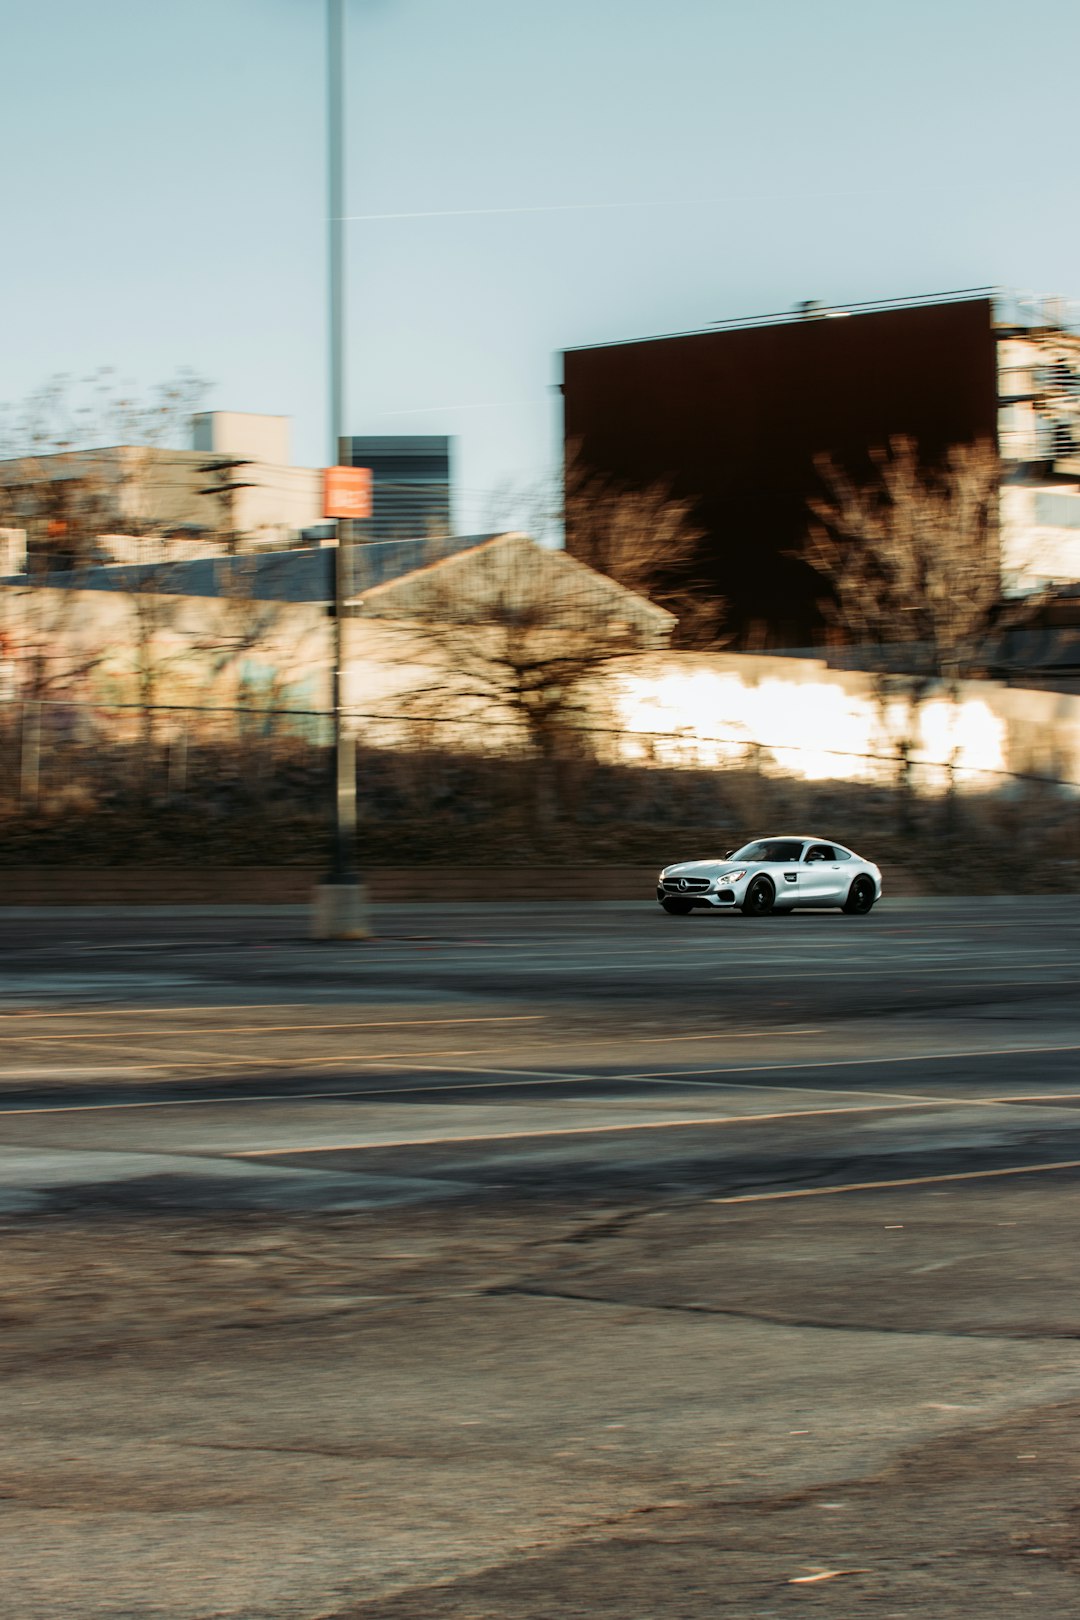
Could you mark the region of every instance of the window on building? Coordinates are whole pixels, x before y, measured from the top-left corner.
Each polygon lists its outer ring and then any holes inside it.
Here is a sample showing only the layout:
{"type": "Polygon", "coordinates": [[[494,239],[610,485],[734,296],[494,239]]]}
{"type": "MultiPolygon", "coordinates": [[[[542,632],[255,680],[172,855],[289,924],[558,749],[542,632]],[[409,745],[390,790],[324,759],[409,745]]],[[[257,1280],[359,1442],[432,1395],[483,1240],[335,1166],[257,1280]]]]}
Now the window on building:
{"type": "Polygon", "coordinates": [[[1035,497],[1035,520],[1038,525],[1057,528],[1080,528],[1080,492],[1038,491],[1035,497]]]}

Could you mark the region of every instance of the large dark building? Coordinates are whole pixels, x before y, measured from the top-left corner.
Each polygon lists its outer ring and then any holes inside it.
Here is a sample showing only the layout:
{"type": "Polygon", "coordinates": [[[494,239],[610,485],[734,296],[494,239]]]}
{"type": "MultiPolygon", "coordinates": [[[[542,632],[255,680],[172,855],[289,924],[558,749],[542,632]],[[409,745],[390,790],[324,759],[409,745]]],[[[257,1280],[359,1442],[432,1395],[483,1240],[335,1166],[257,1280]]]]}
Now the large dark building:
{"type": "Polygon", "coordinates": [[[821,578],[792,556],[805,535],[810,495],[818,488],[814,458],[825,452],[855,473],[868,468],[867,451],[897,435],[912,436],[929,458],[953,445],[983,439],[997,444],[1017,492],[1001,497],[1014,589],[1028,589],[1047,578],[1080,578],[1080,346],[1058,310],[984,292],[909,303],[833,309],[805,306],[792,313],[693,333],[572,350],[564,354],[565,435],[586,466],[631,487],[667,479],[678,495],[694,499],[707,531],[710,583],[729,603],[728,627],[738,647],[793,647],[820,644],[826,637],[821,578]],[[1017,537],[1037,525],[1055,560],[1041,571],[1017,550],[1017,537]],[[1046,527],[1048,493],[1059,502],[1050,532],[1046,527]]]}
{"type": "Polygon", "coordinates": [[[430,436],[355,436],[344,441],[343,464],[372,468],[373,513],[369,529],[370,540],[381,541],[441,537],[451,530],[450,487],[450,437],[430,436]]]}

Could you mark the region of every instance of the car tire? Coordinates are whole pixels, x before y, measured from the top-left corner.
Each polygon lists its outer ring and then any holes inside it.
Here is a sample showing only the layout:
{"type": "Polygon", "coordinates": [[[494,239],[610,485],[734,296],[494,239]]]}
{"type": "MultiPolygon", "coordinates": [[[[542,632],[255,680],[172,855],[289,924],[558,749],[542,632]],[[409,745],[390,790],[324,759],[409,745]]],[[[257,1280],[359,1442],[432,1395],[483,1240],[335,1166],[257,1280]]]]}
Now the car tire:
{"type": "Polygon", "coordinates": [[[749,916],[766,916],[772,912],[776,896],[775,888],[767,877],[759,876],[751,882],[740,908],[743,914],[749,916]]]}
{"type": "Polygon", "coordinates": [[[665,898],[660,903],[664,911],[672,915],[688,915],[693,909],[692,903],[685,900],[670,898],[665,898]]]}
{"type": "Polygon", "coordinates": [[[851,915],[866,915],[871,911],[876,900],[875,887],[872,878],[862,874],[852,882],[847,898],[842,908],[845,913],[851,915]]]}

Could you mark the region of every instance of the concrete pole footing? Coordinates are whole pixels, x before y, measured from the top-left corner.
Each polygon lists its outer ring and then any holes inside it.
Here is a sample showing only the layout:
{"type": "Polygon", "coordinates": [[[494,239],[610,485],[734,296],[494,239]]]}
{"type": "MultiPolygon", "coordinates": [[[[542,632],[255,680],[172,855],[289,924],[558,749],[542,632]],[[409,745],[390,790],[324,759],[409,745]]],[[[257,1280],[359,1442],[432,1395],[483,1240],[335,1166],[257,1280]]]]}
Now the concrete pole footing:
{"type": "Polygon", "coordinates": [[[312,895],[311,924],[311,938],[318,939],[361,940],[372,937],[371,921],[367,886],[362,881],[338,883],[323,883],[315,888],[312,895]]]}

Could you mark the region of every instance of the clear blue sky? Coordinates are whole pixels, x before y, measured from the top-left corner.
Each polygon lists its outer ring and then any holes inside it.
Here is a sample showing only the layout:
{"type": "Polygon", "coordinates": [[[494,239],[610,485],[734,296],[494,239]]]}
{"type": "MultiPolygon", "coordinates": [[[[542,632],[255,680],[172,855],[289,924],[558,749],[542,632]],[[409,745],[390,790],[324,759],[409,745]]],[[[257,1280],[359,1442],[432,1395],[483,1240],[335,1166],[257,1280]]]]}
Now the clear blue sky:
{"type": "MultiPolygon", "coordinates": [[[[1080,222],[1075,175],[1080,9],[1075,0],[1043,0],[1034,13],[992,0],[541,0],[349,0],[348,213],[440,215],[349,223],[349,427],[356,432],[450,432],[459,436],[460,522],[481,520],[487,492],[503,479],[537,477],[552,461],[557,440],[557,352],[566,345],[702,326],[721,318],[786,308],[805,296],[833,303],[997,283],[1080,297],[1080,222]]],[[[15,400],[56,372],[82,374],[108,364],[146,389],[186,365],[213,381],[208,406],[291,414],[296,460],[325,460],[324,8],[320,0],[8,1],[0,22],[4,345],[0,400],[15,400]]]]}

